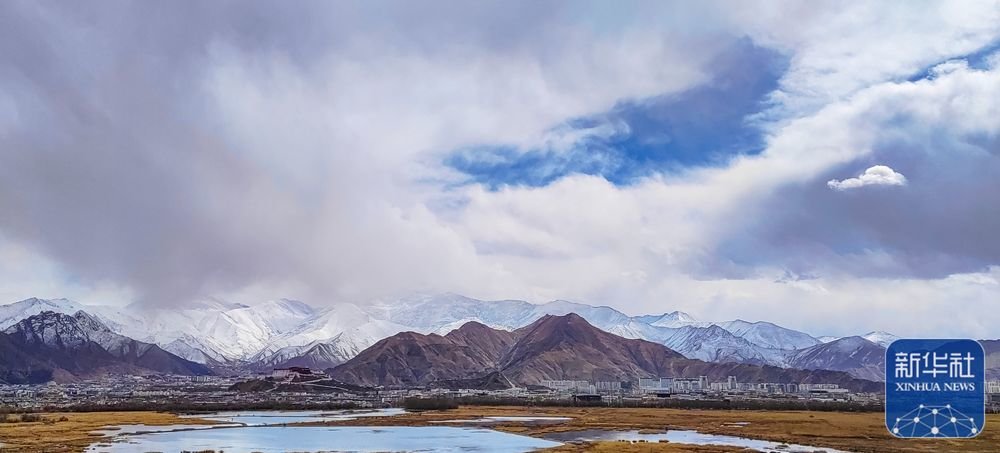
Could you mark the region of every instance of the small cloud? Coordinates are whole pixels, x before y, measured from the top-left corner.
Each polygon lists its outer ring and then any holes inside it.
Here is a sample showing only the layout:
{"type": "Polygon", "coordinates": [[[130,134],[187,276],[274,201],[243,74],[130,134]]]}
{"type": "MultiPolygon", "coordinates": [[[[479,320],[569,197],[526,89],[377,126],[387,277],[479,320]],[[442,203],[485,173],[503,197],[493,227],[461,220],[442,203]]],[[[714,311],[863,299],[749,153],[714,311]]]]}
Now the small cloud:
{"type": "Polygon", "coordinates": [[[958,59],[950,60],[937,65],[930,69],[930,73],[932,77],[938,77],[949,74],[956,71],[968,69],[969,66],[967,60],[958,59]]]}
{"type": "Polygon", "coordinates": [[[842,180],[830,180],[827,184],[831,189],[838,190],[843,190],[854,189],[866,186],[873,185],[904,186],[907,182],[905,176],[884,165],[877,165],[869,168],[862,174],[855,178],[850,178],[842,180]]]}

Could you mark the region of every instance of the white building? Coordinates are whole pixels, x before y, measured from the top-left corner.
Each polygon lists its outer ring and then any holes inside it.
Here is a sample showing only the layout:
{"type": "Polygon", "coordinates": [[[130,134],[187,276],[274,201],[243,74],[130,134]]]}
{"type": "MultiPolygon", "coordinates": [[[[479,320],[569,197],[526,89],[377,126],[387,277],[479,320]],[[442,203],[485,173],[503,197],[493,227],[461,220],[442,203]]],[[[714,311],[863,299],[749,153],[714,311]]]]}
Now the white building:
{"type": "Polygon", "coordinates": [[[642,393],[671,393],[673,390],[674,379],[667,377],[659,377],[657,378],[641,378],[639,384],[639,388],[642,393]]]}
{"type": "Polygon", "coordinates": [[[588,381],[580,380],[542,380],[541,385],[557,391],[593,392],[593,388],[588,381]]]}
{"type": "Polygon", "coordinates": [[[595,381],[595,387],[598,392],[617,392],[622,389],[621,382],[619,381],[595,381]]]}
{"type": "Polygon", "coordinates": [[[698,392],[702,390],[702,378],[674,378],[672,384],[672,388],[675,393],[687,393],[698,392]]]}

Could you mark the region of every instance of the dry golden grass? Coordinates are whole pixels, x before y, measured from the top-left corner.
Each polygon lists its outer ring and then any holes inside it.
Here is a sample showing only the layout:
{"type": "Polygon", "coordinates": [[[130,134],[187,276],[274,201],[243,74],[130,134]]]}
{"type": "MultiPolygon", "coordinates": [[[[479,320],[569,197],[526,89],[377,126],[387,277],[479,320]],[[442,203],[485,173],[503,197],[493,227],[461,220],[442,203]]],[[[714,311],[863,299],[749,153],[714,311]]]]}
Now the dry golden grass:
{"type": "Polygon", "coordinates": [[[91,432],[112,425],[143,424],[153,426],[176,424],[214,424],[215,422],[198,419],[181,419],[176,414],[157,412],[95,412],[93,413],[50,413],[42,414],[43,421],[38,422],[0,423],[0,440],[3,444],[2,452],[79,452],[89,445],[99,440],[100,436],[90,435],[91,432]]]}

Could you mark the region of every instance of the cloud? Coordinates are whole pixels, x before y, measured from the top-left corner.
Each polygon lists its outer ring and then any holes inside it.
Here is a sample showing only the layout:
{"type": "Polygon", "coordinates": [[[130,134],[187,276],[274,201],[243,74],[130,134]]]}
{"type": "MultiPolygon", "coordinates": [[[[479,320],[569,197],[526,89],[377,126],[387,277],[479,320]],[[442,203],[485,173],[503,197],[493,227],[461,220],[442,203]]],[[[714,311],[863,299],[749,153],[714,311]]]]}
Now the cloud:
{"type": "MultiPolygon", "coordinates": [[[[995,277],[1000,258],[998,188],[1000,69],[959,63],[1000,38],[997,2],[942,2],[914,9],[905,3],[730,3],[655,2],[622,8],[532,2],[302,3],[291,9],[266,2],[172,3],[151,11],[145,3],[89,4],[0,2],[0,232],[9,246],[0,276],[0,295],[70,294],[97,302],[111,293],[153,304],[175,304],[203,296],[230,294],[248,304],[271,297],[294,297],[318,304],[366,300],[414,291],[454,291],[480,297],[565,298],[610,305],[631,313],[685,309],[713,318],[765,318],[796,326],[842,325],[903,331],[960,293],[972,307],[987,308],[998,292],[980,274],[995,277]],[[546,149],[567,157],[593,141],[613,149],[621,136],[651,138],[643,152],[656,153],[683,136],[697,125],[676,168],[637,168],[623,185],[569,162],[561,168],[515,168],[550,175],[523,186],[490,185],[446,164],[449,156],[468,150],[470,161],[488,161],[497,143],[514,151],[546,149]],[[738,90],[721,128],[692,121],[726,88],[744,82],[719,64],[764,71],[730,54],[747,45],[784,63],[761,78],[763,90],[738,90]],[[850,198],[823,185],[883,161],[920,184],[850,198]],[[753,152],[731,151],[710,166],[696,161],[701,148],[732,143],[736,132],[753,143],[753,152]],[[560,128],[579,118],[607,119],[608,126],[578,132],[560,128]],[[785,274],[816,276],[800,285],[777,281],[785,274]],[[942,63],[930,78],[913,78],[942,63]]],[[[935,331],[989,331],[985,318],[969,314],[935,331]]],[[[588,161],[588,165],[614,167],[611,151],[588,161]]]]}
{"type": "Polygon", "coordinates": [[[494,280],[495,267],[480,261],[470,240],[441,219],[451,214],[430,209],[450,196],[446,189],[457,177],[440,163],[440,153],[479,143],[531,143],[546,140],[545,132],[567,119],[610,109],[620,100],[680,92],[707,80],[705,65],[733,38],[721,32],[687,40],[672,30],[611,23],[590,23],[594,16],[578,17],[576,9],[530,3],[515,9],[502,2],[469,6],[445,1],[416,6],[401,2],[381,8],[307,1],[292,11],[263,2],[172,5],[154,13],[136,3],[82,9],[69,5],[10,2],[0,6],[0,51],[5,63],[0,76],[0,229],[9,240],[22,243],[60,264],[82,281],[112,281],[129,288],[144,302],[168,304],[269,282],[276,288],[300,287],[302,298],[320,302],[429,288],[469,290],[494,280]]]}
{"type": "Polygon", "coordinates": [[[905,176],[884,165],[877,165],[868,168],[858,177],[841,180],[834,179],[827,182],[828,187],[835,190],[849,190],[871,185],[900,186],[906,185],[907,181],[905,176]]]}

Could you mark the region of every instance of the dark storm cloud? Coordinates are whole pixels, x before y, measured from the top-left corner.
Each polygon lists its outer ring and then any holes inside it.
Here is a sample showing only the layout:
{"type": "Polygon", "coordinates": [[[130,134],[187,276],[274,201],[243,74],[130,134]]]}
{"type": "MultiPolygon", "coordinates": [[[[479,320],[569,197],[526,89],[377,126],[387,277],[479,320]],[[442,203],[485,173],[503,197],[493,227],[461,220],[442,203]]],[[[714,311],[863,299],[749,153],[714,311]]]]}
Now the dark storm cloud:
{"type": "MultiPolygon", "coordinates": [[[[210,289],[229,288],[264,279],[285,277],[301,265],[288,250],[314,219],[312,202],[279,185],[268,171],[241,157],[241,150],[218,135],[202,90],[203,68],[212,62],[212,46],[221,44],[248,51],[280,54],[303,67],[332,52],[366,52],[376,35],[396,47],[431,47],[457,36],[468,42],[509,48],[528,34],[509,32],[514,25],[531,28],[532,16],[498,4],[475,7],[466,3],[402,3],[386,9],[382,3],[298,2],[292,5],[275,2],[102,2],[98,3],[4,2],[0,8],[0,121],[0,183],[0,231],[17,240],[26,241],[69,267],[73,274],[90,280],[111,279],[137,288],[145,300],[176,301],[210,289]],[[468,19],[471,14],[489,20],[488,28],[468,19]]],[[[534,13],[542,13],[547,7],[539,4],[534,13]]]]}
{"type": "MultiPolygon", "coordinates": [[[[359,183],[400,177],[358,160],[375,151],[359,147],[369,130],[354,132],[349,146],[312,136],[302,150],[282,138],[308,135],[316,130],[295,122],[323,108],[322,102],[284,106],[267,102],[224,108],[219,105],[248,96],[238,83],[252,84],[249,95],[292,87],[292,97],[332,91],[352,94],[354,86],[328,86],[324,71],[340,61],[364,64],[364,69],[379,68],[385,55],[435,72],[441,62],[458,62],[472,68],[455,82],[470,85],[468,73],[495,60],[522,62],[535,74],[547,59],[571,54],[564,48],[581,26],[566,3],[548,2],[234,2],[0,2],[0,222],[2,238],[29,245],[63,266],[74,280],[111,281],[134,290],[143,301],[170,303],[272,280],[307,279],[311,285],[350,286],[357,280],[337,272],[367,273],[373,282],[392,265],[411,275],[406,263],[418,261],[429,275],[441,269],[431,266],[419,244],[427,238],[449,243],[447,251],[461,253],[461,239],[433,231],[434,219],[414,218],[359,183]],[[274,112],[266,124],[249,126],[226,116],[242,109],[283,109],[300,116],[281,124],[290,112],[274,112]],[[393,249],[379,234],[413,246],[408,257],[392,256],[392,250],[372,250],[371,243],[393,249]],[[275,148],[262,151],[254,140],[273,131],[275,148]],[[224,64],[241,67],[226,74],[224,64]],[[394,228],[416,236],[409,240],[394,228]]],[[[441,86],[450,76],[443,67],[430,94],[450,96],[441,86]]],[[[395,107],[382,105],[360,124],[392,121],[377,116],[395,107]]],[[[358,77],[406,78],[409,74],[369,74],[360,69],[358,77]]],[[[397,125],[388,124],[371,129],[383,137],[397,125]]],[[[416,77],[408,82],[419,94],[423,81],[416,77]]],[[[560,66],[537,78],[562,76],[560,66]]],[[[393,160],[387,156],[375,156],[368,161],[393,160]]],[[[362,97],[349,102],[370,103],[362,97]]]]}
{"type": "Polygon", "coordinates": [[[283,264],[267,225],[253,225],[255,217],[264,215],[260,202],[281,201],[273,215],[296,215],[295,203],[273,190],[206,128],[197,104],[187,96],[198,91],[195,64],[203,58],[208,30],[197,21],[204,16],[169,9],[141,14],[126,3],[102,12],[53,9],[51,5],[5,2],[0,32],[5,63],[0,87],[17,108],[12,127],[3,132],[0,171],[0,228],[10,236],[29,242],[68,265],[74,273],[86,279],[116,279],[142,287],[147,297],[167,300],[199,292],[202,282],[266,273],[283,264]],[[241,234],[232,234],[231,222],[244,223],[241,234]],[[189,32],[181,35],[170,29],[183,24],[189,32]],[[246,193],[261,193],[261,200],[248,200],[246,193]]]}
{"type": "Polygon", "coordinates": [[[786,186],[758,208],[769,214],[743,219],[746,227],[727,238],[718,251],[719,256],[730,259],[746,272],[747,266],[764,265],[778,266],[802,274],[820,271],[864,277],[893,277],[938,278],[956,273],[977,272],[1000,263],[1000,152],[1000,139],[979,135],[961,136],[942,128],[923,128],[919,125],[902,123],[896,130],[886,129],[885,139],[865,157],[829,169],[804,183],[786,186]],[[884,163],[905,176],[908,182],[905,186],[868,186],[847,190],[831,190],[824,181],[858,175],[868,167],[884,163]]]}

